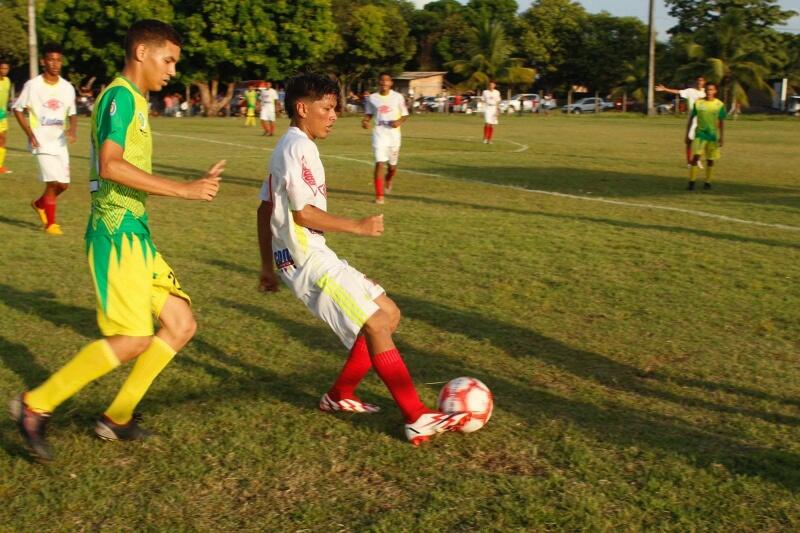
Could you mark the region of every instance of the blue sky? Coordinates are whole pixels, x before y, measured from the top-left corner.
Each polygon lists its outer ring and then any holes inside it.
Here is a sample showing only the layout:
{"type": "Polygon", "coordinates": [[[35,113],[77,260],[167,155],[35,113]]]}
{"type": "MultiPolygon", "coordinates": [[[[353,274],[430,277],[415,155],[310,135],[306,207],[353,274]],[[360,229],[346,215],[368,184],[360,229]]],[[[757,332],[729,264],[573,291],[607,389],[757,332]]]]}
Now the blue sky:
{"type": "MultiPolygon", "coordinates": [[[[647,21],[649,0],[576,0],[590,12],[598,12],[604,10],[618,16],[635,16],[647,21]]],[[[668,15],[663,0],[656,0],[656,28],[660,38],[665,38],[666,32],[675,23],[668,15]]],[[[783,8],[800,12],[800,0],[779,0],[779,4],[783,8]]],[[[795,17],[787,23],[785,30],[800,34],[800,17],[795,17]]],[[[521,10],[527,8],[533,2],[530,0],[517,0],[521,10]]],[[[421,7],[430,0],[412,0],[416,5],[421,7]]]]}

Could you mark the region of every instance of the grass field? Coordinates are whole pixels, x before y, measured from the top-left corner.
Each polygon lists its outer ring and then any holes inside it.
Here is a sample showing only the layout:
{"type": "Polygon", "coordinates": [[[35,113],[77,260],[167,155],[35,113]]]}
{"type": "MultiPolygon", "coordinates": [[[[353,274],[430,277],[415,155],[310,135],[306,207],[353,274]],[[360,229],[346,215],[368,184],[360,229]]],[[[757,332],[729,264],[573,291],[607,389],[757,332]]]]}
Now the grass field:
{"type": "MultiPolygon", "coordinates": [[[[331,248],[386,287],[405,315],[396,339],[427,403],[433,404],[442,382],[464,374],[482,379],[495,393],[495,415],[485,429],[470,435],[446,435],[417,450],[402,439],[402,419],[381,382],[371,374],[360,390],[363,398],[386,407],[376,416],[330,416],[315,409],[345,358],[338,339],[284,289],[276,296],[257,293],[258,255],[255,234],[257,195],[274,141],[232,119],[154,119],[156,172],[181,179],[197,176],[217,158],[229,160],[220,195],[211,205],[159,198],[149,199],[154,240],[193,297],[199,333],[156,382],[139,408],[159,438],[140,443],[103,443],[92,436],[93,421],[112,398],[126,373],[119,370],[92,384],[58,410],[48,431],[58,460],[46,467],[29,461],[11,420],[0,421],[0,530],[413,531],[469,530],[708,531],[798,531],[800,522],[800,124],[795,120],[731,120],[712,192],[686,192],[680,119],[609,116],[502,118],[494,145],[481,145],[479,117],[413,117],[405,128],[399,178],[385,207],[371,204],[371,143],[355,117],[342,119],[320,147],[327,170],[330,211],[355,217],[384,212],[387,231],[379,240],[330,234],[331,248]]],[[[79,142],[72,149],[73,184],[57,208],[66,236],[50,238],[42,232],[28,203],[40,193],[35,161],[26,153],[19,128],[9,131],[11,174],[0,180],[0,398],[38,384],[98,333],[82,238],[87,216],[88,121],[80,120],[79,142]]]]}

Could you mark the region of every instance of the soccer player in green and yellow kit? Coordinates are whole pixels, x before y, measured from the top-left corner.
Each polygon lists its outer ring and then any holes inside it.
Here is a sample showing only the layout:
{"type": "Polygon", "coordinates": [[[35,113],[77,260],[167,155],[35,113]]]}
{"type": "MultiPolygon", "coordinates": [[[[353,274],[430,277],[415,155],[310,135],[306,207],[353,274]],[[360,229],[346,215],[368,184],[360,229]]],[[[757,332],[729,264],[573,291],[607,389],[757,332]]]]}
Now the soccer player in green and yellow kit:
{"type": "Polygon", "coordinates": [[[8,104],[11,86],[8,74],[10,69],[10,65],[8,61],[0,59],[0,174],[6,174],[11,172],[4,166],[6,154],[6,133],[8,129],[8,104]]]}
{"type": "Polygon", "coordinates": [[[245,126],[256,126],[256,109],[258,97],[258,93],[254,87],[250,86],[245,93],[246,109],[246,117],[245,126]]]}
{"type": "Polygon", "coordinates": [[[104,337],[83,347],[74,358],[38,387],[22,394],[10,402],[10,410],[34,456],[42,461],[53,458],[44,439],[45,424],[56,407],[87,384],[135,357],[134,367],[113,402],[98,421],[95,430],[99,437],[109,440],[135,440],[147,436],[133,417],[133,411],[153,381],[178,351],[188,343],[196,329],[189,298],[151,240],[145,201],[148,194],[209,201],[216,196],[225,161],[218,161],[202,178],[187,182],[171,180],[151,174],[152,140],[148,114],[147,92],[161,90],[175,74],[175,66],[180,56],[181,38],[171,26],[157,20],[141,20],[132,25],[125,38],[126,63],[122,73],[99,95],[92,114],[92,154],[90,183],[92,209],[86,233],[86,249],[96,294],[98,324],[104,337]],[[158,317],[161,327],[154,336],[153,316],[158,317]]]}
{"type": "Polygon", "coordinates": [[[705,190],[711,189],[711,182],[715,162],[720,158],[723,144],[724,121],[727,116],[724,103],[716,98],[717,90],[717,84],[709,83],[705,87],[706,97],[696,101],[691,113],[686,135],[687,143],[689,143],[692,118],[696,117],[697,125],[694,140],[691,141],[693,157],[690,168],[690,175],[687,190],[694,190],[697,169],[701,158],[705,155],[706,163],[706,177],[704,185],[705,190]]]}

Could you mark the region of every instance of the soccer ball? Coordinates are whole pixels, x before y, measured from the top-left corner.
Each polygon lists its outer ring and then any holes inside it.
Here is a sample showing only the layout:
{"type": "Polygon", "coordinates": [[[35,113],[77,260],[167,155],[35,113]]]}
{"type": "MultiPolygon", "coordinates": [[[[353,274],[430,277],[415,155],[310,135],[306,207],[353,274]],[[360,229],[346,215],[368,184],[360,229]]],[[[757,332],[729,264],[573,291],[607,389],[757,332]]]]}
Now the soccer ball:
{"type": "Polygon", "coordinates": [[[479,380],[471,377],[460,377],[452,380],[443,387],[439,395],[438,404],[440,411],[447,413],[451,412],[468,411],[472,413],[471,420],[461,428],[462,432],[467,433],[476,431],[484,426],[491,416],[493,409],[493,395],[487,386],[479,380]]]}

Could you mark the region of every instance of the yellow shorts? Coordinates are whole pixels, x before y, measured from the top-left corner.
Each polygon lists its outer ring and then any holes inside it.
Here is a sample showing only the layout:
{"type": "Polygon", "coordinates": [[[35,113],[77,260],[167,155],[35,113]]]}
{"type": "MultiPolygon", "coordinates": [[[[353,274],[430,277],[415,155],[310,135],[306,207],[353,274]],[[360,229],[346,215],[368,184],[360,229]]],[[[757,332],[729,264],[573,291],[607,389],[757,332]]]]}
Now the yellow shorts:
{"type": "Polygon", "coordinates": [[[8,122],[7,118],[3,118],[1,119],[0,120],[0,134],[4,133],[8,131],[8,122]]]}
{"type": "Polygon", "coordinates": [[[692,142],[692,154],[703,156],[708,160],[718,160],[721,156],[721,151],[717,141],[712,141],[696,138],[692,142]]]}
{"type": "Polygon", "coordinates": [[[176,295],[191,305],[191,299],[183,290],[173,271],[153,245],[149,235],[128,233],[119,235],[94,235],[87,238],[87,255],[97,297],[97,317],[99,328],[104,336],[124,335],[129,336],[151,336],[154,332],[153,317],[158,317],[169,295],[176,295]]]}

